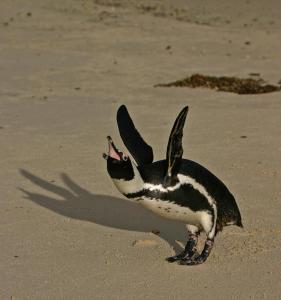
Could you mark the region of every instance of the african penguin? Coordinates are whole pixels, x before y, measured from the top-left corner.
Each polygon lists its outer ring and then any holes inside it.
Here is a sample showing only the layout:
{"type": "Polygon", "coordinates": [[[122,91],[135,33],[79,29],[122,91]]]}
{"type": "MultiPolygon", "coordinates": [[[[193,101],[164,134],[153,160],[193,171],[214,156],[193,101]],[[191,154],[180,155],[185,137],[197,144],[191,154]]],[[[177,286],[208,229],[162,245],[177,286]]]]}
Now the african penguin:
{"type": "Polygon", "coordinates": [[[177,261],[183,265],[197,265],[203,263],[209,255],[213,246],[215,236],[224,226],[233,225],[243,227],[239,210],[234,198],[224,183],[208,170],[196,162],[182,158],[183,152],[182,143],[183,129],[188,111],[188,106],[184,107],[176,119],[169,138],[165,160],[153,162],[153,150],[143,139],[135,127],[126,107],[122,104],[117,113],[117,122],[121,138],[137,164],[115,147],[111,137],[107,136],[109,147],[108,155],[104,153],[103,157],[107,160],[107,170],[117,189],[128,198],[136,200],[148,209],[161,216],[187,223],[188,239],[184,250],[177,255],[167,258],[168,263],[177,261]],[[198,237],[201,231],[205,232],[207,237],[203,251],[199,256],[195,256],[198,237]]]}

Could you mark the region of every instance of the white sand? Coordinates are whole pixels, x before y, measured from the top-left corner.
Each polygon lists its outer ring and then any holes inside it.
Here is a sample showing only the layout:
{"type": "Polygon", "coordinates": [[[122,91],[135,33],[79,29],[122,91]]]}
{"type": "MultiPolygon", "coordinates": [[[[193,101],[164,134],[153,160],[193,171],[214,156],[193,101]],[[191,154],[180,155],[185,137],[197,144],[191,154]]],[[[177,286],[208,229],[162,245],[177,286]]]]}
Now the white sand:
{"type": "Polygon", "coordinates": [[[280,93],[244,96],[202,89],[172,88],[153,88],[154,84],[173,81],[198,72],[208,75],[232,75],[244,77],[253,72],[259,73],[266,80],[276,84],[281,78],[281,28],[281,1],[177,1],[173,2],[149,1],[108,1],[2,0],[0,4],[0,144],[1,169],[0,250],[0,299],[281,299],[280,273],[281,267],[281,189],[281,137],[281,108],[280,93]],[[225,182],[236,197],[242,216],[245,229],[227,227],[216,239],[214,250],[206,263],[197,267],[186,267],[167,263],[164,258],[174,253],[172,246],[176,240],[185,244],[185,225],[167,221],[122,198],[109,179],[101,153],[107,149],[105,137],[110,133],[118,146],[123,147],[118,134],[115,119],[116,110],[121,103],[126,104],[143,136],[153,146],[156,159],[163,158],[170,129],[179,110],[188,103],[190,109],[184,137],[185,157],[195,160],[208,167],[225,182]],[[150,230],[160,230],[160,236],[152,234],[150,230]]]}

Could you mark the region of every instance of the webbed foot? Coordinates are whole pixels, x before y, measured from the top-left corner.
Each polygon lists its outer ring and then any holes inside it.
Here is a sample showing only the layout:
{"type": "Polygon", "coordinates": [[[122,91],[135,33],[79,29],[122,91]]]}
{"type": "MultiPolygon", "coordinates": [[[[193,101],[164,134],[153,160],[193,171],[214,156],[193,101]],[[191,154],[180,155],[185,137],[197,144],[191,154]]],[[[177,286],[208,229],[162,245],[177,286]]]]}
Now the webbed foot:
{"type": "Polygon", "coordinates": [[[188,266],[198,265],[204,263],[207,259],[213,247],[214,241],[210,239],[207,239],[205,243],[205,244],[204,248],[202,252],[198,257],[194,258],[184,258],[179,261],[179,264],[182,265],[190,265],[188,266]]]}
{"type": "Polygon", "coordinates": [[[189,239],[185,247],[184,251],[176,255],[166,258],[166,261],[172,263],[176,261],[181,261],[192,258],[196,251],[196,247],[198,239],[198,234],[190,234],[189,239]]]}
{"type": "Polygon", "coordinates": [[[172,263],[176,261],[180,261],[185,259],[191,256],[188,255],[190,254],[186,254],[184,250],[183,252],[182,252],[179,254],[174,256],[168,257],[166,259],[167,262],[172,263]]]}

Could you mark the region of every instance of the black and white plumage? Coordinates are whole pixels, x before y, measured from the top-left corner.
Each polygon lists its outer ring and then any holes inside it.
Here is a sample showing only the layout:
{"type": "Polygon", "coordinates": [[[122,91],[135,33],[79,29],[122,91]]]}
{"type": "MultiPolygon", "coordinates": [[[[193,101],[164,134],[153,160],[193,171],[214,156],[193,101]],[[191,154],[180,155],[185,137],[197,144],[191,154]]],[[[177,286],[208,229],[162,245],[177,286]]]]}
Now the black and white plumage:
{"type": "Polygon", "coordinates": [[[213,246],[215,236],[224,226],[235,225],[242,227],[241,216],[237,205],[233,196],[222,181],[201,165],[193,161],[182,158],[183,152],[182,143],[183,129],[188,111],[187,106],[182,110],[176,119],[169,138],[165,160],[153,162],[153,150],[143,139],[135,127],[126,108],[123,104],[117,111],[117,121],[120,134],[125,145],[133,157],[137,164],[117,149],[110,137],[108,137],[109,153],[103,155],[107,162],[107,170],[118,190],[128,198],[134,199],[153,212],[167,218],[181,221],[187,224],[189,238],[183,252],[177,255],[167,258],[169,262],[179,261],[180,264],[195,265],[202,263],[206,260],[213,246]],[[194,257],[198,236],[201,231],[205,232],[207,237],[203,251],[199,256],[194,257]]]}

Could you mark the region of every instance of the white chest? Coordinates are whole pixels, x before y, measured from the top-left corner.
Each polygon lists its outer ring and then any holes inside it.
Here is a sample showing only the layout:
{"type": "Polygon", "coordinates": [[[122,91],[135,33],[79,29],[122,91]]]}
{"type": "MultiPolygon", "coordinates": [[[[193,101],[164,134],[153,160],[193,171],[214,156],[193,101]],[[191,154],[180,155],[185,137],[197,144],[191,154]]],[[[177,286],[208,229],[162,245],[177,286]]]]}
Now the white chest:
{"type": "Polygon", "coordinates": [[[139,172],[134,164],[132,164],[132,165],[134,172],[134,177],[130,180],[117,179],[113,179],[112,178],[113,182],[119,191],[123,194],[129,194],[136,193],[142,190],[144,185],[144,182],[139,172]]]}
{"type": "Polygon", "coordinates": [[[153,199],[142,197],[139,201],[143,206],[155,213],[163,217],[179,221],[199,227],[201,227],[202,222],[202,218],[204,218],[207,213],[202,211],[199,211],[195,212],[190,209],[187,207],[183,207],[171,202],[161,200],[157,199],[153,199]]]}

